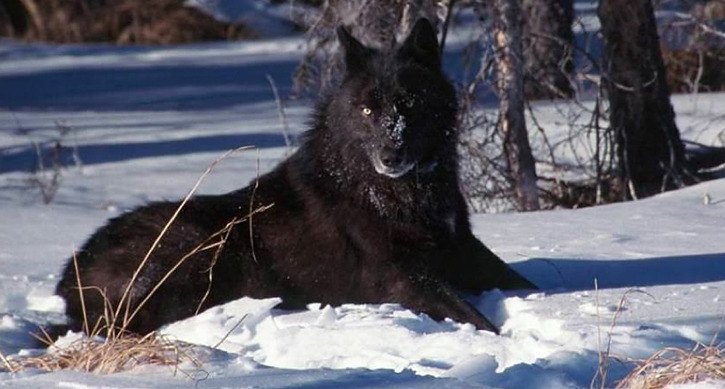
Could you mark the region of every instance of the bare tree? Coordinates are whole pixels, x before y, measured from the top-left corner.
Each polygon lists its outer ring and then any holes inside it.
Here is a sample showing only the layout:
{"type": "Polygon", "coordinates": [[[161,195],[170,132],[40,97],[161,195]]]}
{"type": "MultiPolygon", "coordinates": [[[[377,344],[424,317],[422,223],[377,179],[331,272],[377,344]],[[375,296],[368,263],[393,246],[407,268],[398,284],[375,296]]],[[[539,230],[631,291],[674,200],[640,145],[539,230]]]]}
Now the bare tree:
{"type": "Polygon", "coordinates": [[[27,11],[21,0],[0,0],[0,11],[4,10],[7,14],[12,30],[14,36],[21,36],[28,30],[28,18],[27,11]]]}
{"type": "Polygon", "coordinates": [[[610,105],[610,124],[615,136],[620,178],[629,190],[623,192],[633,199],[652,195],[665,190],[681,187],[693,181],[679,132],[674,120],[675,116],[669,98],[670,93],[667,85],[652,4],[650,0],[601,0],[598,10],[604,41],[604,54],[603,79],[610,105]]]}
{"type": "Polygon", "coordinates": [[[499,125],[504,137],[504,152],[510,177],[514,182],[515,193],[519,209],[526,211],[539,209],[539,202],[535,164],[528,138],[524,113],[524,97],[522,33],[522,26],[521,9],[517,0],[493,0],[493,7],[494,24],[493,29],[496,64],[496,85],[500,100],[499,117],[499,125]]]}
{"type": "Polygon", "coordinates": [[[334,29],[340,25],[345,25],[360,42],[369,47],[388,48],[404,38],[418,19],[425,16],[436,28],[440,21],[439,10],[445,10],[449,0],[328,0],[323,4],[318,18],[307,30],[307,50],[294,75],[294,89],[298,92],[318,92],[338,83],[342,68],[342,58],[337,50],[334,29]]]}
{"type": "Polygon", "coordinates": [[[573,0],[523,0],[523,6],[522,10],[525,17],[523,28],[523,51],[525,74],[525,95],[528,100],[542,98],[569,98],[573,96],[574,91],[569,80],[574,68],[572,52],[574,37],[572,26],[574,19],[573,0]]]}

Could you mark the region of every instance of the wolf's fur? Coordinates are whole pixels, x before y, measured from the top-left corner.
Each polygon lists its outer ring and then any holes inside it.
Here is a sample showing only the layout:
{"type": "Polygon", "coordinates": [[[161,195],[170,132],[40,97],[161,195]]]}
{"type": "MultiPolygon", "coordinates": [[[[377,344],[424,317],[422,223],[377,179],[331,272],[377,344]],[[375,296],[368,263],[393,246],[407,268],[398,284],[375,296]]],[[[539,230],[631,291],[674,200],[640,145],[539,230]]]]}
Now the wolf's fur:
{"type": "MultiPolygon", "coordinates": [[[[442,73],[435,32],[427,21],[421,20],[400,48],[385,53],[364,47],[342,28],[338,34],[346,55],[347,73],[340,89],[317,107],[314,123],[298,151],[271,172],[259,178],[258,184],[220,196],[198,196],[191,199],[155,250],[130,291],[132,309],[183,256],[235,218],[244,218],[252,207],[274,204],[267,210],[253,216],[251,239],[249,221],[235,224],[222,250],[204,250],[188,258],[151,298],[128,328],[143,334],[172,321],[192,316],[201,303],[203,309],[245,296],[260,298],[281,296],[283,308],[302,308],[313,301],[327,304],[396,302],[438,320],[448,317],[461,322],[472,322],[477,328],[498,331],[479,311],[457,296],[453,289],[476,293],[493,288],[531,288],[535,287],[508,267],[472,235],[466,205],[460,191],[457,170],[455,119],[456,105],[454,89],[442,73]]],[[[117,217],[95,233],[77,255],[82,286],[102,289],[115,307],[144,255],[179,203],[155,203],[117,217]]],[[[83,318],[73,263],[69,261],[56,292],[65,299],[72,327],[79,329],[83,318]]],[[[84,295],[89,321],[94,322],[105,310],[98,290],[86,289],[84,295]]]]}

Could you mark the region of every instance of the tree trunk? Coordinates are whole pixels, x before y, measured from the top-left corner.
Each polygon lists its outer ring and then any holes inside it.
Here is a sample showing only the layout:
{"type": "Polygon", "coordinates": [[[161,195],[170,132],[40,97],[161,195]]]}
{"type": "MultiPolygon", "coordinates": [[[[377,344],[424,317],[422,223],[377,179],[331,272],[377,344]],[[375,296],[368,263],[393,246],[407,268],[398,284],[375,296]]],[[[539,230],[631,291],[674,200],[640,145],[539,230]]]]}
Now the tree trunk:
{"type": "Polygon", "coordinates": [[[0,0],[0,5],[2,5],[8,15],[10,23],[12,26],[14,36],[21,37],[28,31],[28,14],[21,0],[0,0]]]}
{"type": "Polygon", "coordinates": [[[601,0],[598,10],[604,41],[603,83],[608,94],[610,107],[610,125],[615,135],[620,178],[629,189],[628,196],[635,199],[652,195],[662,191],[683,186],[692,181],[684,154],[684,147],[674,120],[675,116],[670,102],[653,9],[650,0],[601,0]]]}
{"type": "Polygon", "coordinates": [[[523,13],[526,19],[524,23],[523,34],[523,57],[525,61],[525,95],[528,99],[553,98],[571,98],[574,93],[569,78],[574,68],[572,53],[574,38],[572,27],[574,17],[573,6],[573,0],[523,0],[523,13]]]}
{"type": "Polygon", "coordinates": [[[515,193],[520,210],[527,211],[539,209],[539,205],[535,164],[528,139],[524,114],[524,93],[522,47],[522,25],[521,10],[517,0],[493,0],[493,6],[494,24],[493,29],[495,52],[496,52],[497,86],[500,101],[499,124],[504,137],[503,149],[507,160],[508,172],[514,184],[515,193]]]}

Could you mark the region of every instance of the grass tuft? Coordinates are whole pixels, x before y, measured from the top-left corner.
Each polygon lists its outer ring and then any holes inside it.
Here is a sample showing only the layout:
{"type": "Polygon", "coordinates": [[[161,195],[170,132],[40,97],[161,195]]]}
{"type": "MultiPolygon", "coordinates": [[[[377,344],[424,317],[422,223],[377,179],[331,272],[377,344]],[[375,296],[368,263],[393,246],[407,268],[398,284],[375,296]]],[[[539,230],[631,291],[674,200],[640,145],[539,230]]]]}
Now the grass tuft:
{"type": "Polygon", "coordinates": [[[689,350],[671,347],[661,349],[648,358],[639,362],[638,366],[632,371],[617,385],[617,389],[657,389],[679,384],[695,383],[710,380],[725,380],[725,344],[707,346],[699,343],[689,350]]]}
{"type": "Polygon", "coordinates": [[[49,347],[46,353],[38,356],[16,357],[7,357],[0,355],[4,365],[4,369],[13,373],[31,369],[47,371],[70,370],[101,374],[107,374],[130,370],[143,365],[152,365],[173,366],[176,373],[182,363],[190,363],[198,369],[201,365],[191,345],[170,340],[153,332],[142,337],[130,334],[120,335],[109,338],[83,336],[65,345],[54,345],[50,339],[42,339],[49,347]]]}

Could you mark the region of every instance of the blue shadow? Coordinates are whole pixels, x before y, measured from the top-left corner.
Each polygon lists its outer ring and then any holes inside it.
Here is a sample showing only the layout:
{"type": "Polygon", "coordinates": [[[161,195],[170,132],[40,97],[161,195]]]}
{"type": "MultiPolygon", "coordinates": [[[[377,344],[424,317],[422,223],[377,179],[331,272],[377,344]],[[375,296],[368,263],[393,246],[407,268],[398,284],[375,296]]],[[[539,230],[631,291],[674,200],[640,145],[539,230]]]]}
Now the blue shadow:
{"type": "Polygon", "coordinates": [[[532,258],[512,265],[512,267],[544,290],[590,290],[594,288],[595,277],[599,288],[618,288],[681,284],[694,284],[712,282],[725,280],[725,253],[716,253],[679,256],[661,257],[641,259],[610,260],[532,258]]]}
{"type": "Polygon", "coordinates": [[[103,111],[114,110],[194,110],[215,109],[240,104],[274,100],[266,75],[270,75],[277,81],[281,94],[286,95],[290,92],[291,76],[297,64],[297,60],[275,61],[234,65],[187,65],[182,64],[135,67],[112,66],[99,68],[58,69],[19,75],[0,76],[0,108],[12,109],[91,110],[103,111]]]}
{"type": "MultiPolygon", "coordinates": [[[[123,161],[141,158],[179,155],[202,152],[223,151],[247,145],[259,148],[280,147],[285,145],[283,134],[253,133],[246,134],[202,136],[185,139],[148,142],[113,144],[102,143],[81,145],[77,147],[77,152],[84,165],[123,161]]],[[[19,171],[31,171],[36,168],[38,163],[35,149],[30,145],[26,147],[7,150],[0,149],[0,173],[19,171]]],[[[73,150],[68,147],[62,147],[59,151],[54,150],[54,143],[42,144],[42,155],[46,157],[58,152],[60,163],[65,167],[73,164],[73,150]]],[[[50,163],[45,160],[46,167],[50,163]]]]}

